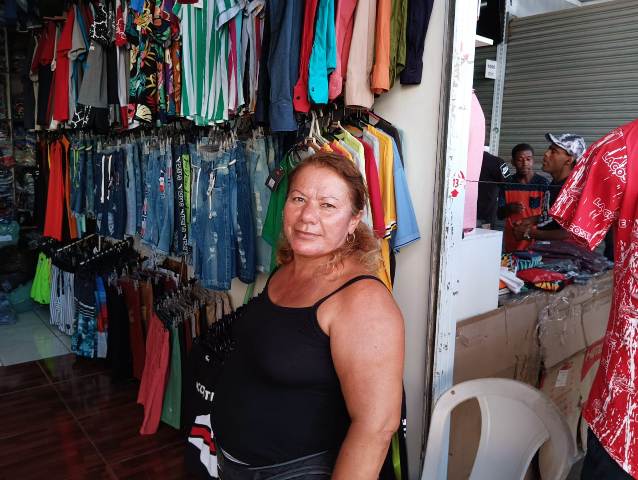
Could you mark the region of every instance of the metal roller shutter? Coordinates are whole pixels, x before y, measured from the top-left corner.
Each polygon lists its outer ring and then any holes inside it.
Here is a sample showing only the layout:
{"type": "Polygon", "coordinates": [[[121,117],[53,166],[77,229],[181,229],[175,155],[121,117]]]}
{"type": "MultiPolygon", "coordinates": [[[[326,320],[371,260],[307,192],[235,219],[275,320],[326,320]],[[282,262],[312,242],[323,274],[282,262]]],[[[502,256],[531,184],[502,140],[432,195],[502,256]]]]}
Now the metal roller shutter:
{"type": "Polygon", "coordinates": [[[547,132],[557,133],[568,132],[583,135],[588,145],[612,129],[638,117],[638,2],[634,0],[620,0],[606,3],[513,20],[510,25],[503,97],[499,154],[509,160],[511,148],[517,143],[525,142],[534,145],[539,169],[542,155],[547,145],[543,135],[547,132]]]}
{"type": "Polygon", "coordinates": [[[491,124],[491,117],[493,101],[494,85],[495,81],[492,79],[485,78],[485,72],[486,60],[496,60],[496,46],[485,47],[477,48],[475,52],[473,88],[480,103],[484,113],[486,121],[486,134],[485,145],[489,145],[491,124]]]}

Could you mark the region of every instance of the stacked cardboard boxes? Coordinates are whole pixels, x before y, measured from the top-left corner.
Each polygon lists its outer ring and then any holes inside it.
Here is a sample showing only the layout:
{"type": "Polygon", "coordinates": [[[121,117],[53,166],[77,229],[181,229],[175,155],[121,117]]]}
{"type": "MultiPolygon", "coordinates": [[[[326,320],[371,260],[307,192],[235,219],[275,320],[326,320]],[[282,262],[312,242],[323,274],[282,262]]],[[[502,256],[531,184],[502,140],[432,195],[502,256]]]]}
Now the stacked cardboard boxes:
{"type": "MultiPolygon", "coordinates": [[[[473,379],[494,377],[514,379],[542,389],[555,403],[566,419],[580,447],[585,446],[586,428],[580,416],[582,407],[587,398],[597,369],[611,304],[611,271],[585,286],[573,285],[556,294],[534,294],[493,311],[461,322],[457,325],[454,384],[473,379]]],[[[470,401],[457,407],[452,414],[448,479],[468,479],[474,461],[480,437],[481,420],[477,401],[470,401]]]]}

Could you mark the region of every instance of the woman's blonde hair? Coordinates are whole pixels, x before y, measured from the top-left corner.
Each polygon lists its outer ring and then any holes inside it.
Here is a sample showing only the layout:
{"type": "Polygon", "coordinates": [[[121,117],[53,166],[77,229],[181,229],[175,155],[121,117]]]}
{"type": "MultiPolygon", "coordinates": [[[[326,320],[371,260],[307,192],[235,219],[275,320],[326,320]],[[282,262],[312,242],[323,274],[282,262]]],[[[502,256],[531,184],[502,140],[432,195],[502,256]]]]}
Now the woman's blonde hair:
{"type": "MultiPolygon", "coordinates": [[[[296,176],[305,168],[311,166],[329,168],[338,174],[347,184],[352,205],[352,216],[356,215],[363,211],[368,203],[368,193],[365,182],[357,167],[353,162],[338,154],[321,152],[314,155],[301,162],[289,175],[289,188],[293,183],[296,176]]],[[[379,242],[370,228],[364,222],[359,222],[353,236],[348,235],[345,243],[332,253],[332,257],[326,266],[327,272],[332,272],[343,263],[346,258],[352,256],[363,266],[365,270],[372,273],[378,270],[381,260],[379,242]]],[[[294,253],[282,230],[282,232],[277,251],[277,261],[279,265],[290,263],[293,259],[294,253]]]]}

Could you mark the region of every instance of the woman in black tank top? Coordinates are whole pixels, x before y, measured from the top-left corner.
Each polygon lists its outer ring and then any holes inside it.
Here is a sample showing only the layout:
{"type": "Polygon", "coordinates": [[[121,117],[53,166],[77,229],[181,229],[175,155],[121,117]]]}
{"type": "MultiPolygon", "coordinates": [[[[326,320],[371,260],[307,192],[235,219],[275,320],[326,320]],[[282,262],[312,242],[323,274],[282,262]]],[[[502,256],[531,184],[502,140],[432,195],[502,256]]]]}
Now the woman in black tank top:
{"type": "Polygon", "coordinates": [[[376,275],[380,266],[379,244],[370,228],[362,222],[367,202],[365,182],[354,163],[338,155],[321,153],[307,159],[290,174],[288,193],[284,209],[281,246],[277,252],[279,267],[270,277],[263,292],[249,303],[233,327],[236,347],[223,369],[213,401],[212,422],[217,442],[221,480],[266,479],[377,479],[392,437],[400,424],[404,346],[403,318],[388,289],[376,275]]]}

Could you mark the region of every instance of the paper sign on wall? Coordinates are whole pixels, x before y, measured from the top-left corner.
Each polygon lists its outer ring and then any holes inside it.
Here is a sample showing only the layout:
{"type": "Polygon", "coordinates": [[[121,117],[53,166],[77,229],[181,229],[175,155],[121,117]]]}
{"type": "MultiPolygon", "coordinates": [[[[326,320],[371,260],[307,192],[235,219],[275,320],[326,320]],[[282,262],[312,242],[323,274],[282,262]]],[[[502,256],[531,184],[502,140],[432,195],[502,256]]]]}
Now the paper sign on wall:
{"type": "Polygon", "coordinates": [[[496,79],[497,63],[495,60],[489,60],[489,58],[486,62],[485,74],[485,78],[492,79],[496,79]]]}

